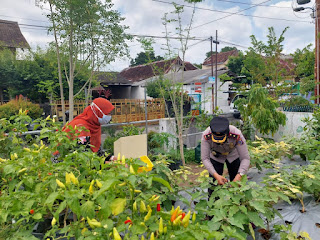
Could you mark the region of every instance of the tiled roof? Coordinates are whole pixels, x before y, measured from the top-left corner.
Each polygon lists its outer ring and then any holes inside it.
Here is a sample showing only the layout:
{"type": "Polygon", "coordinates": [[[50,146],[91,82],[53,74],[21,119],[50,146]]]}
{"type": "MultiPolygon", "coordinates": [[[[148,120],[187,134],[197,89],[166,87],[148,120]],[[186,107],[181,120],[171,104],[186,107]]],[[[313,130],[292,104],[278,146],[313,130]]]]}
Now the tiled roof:
{"type": "MultiPolygon", "coordinates": [[[[129,67],[125,69],[120,72],[120,76],[132,82],[140,81],[155,76],[159,75],[159,73],[168,73],[174,64],[176,64],[183,65],[181,64],[181,60],[178,56],[177,58],[169,60],[163,60],[144,65],[140,65],[132,67],[129,67]]],[[[196,67],[189,62],[185,62],[185,71],[194,70],[198,68],[196,67]]]]}
{"type": "Polygon", "coordinates": [[[3,47],[23,48],[30,48],[30,47],[28,43],[22,34],[20,30],[19,26],[17,22],[8,21],[4,20],[0,20],[0,46],[3,47]]]}
{"type": "Polygon", "coordinates": [[[110,84],[108,85],[117,84],[122,84],[126,85],[127,84],[131,84],[131,81],[129,81],[120,75],[119,72],[95,72],[95,75],[98,81],[99,82],[103,84],[110,84]]]}
{"type": "MultiPolygon", "coordinates": [[[[238,56],[238,50],[234,49],[236,50],[230,50],[232,51],[218,53],[217,56],[217,64],[220,64],[226,62],[230,56],[238,56]]],[[[211,67],[211,55],[210,57],[206,58],[204,62],[203,61],[203,65],[210,65],[211,67]]],[[[213,58],[213,64],[215,64],[216,62],[216,57],[214,53],[213,58]]]]}

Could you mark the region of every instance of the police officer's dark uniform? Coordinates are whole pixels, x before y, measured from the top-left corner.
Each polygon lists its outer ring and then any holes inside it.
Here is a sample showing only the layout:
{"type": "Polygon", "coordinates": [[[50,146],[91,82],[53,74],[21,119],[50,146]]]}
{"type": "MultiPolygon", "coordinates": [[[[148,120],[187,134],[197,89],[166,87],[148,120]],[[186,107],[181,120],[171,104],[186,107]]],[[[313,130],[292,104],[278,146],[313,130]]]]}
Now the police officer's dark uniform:
{"type": "MultiPolygon", "coordinates": [[[[247,146],[246,141],[242,134],[240,130],[234,126],[230,125],[228,119],[223,117],[214,117],[211,121],[209,126],[203,133],[201,141],[201,158],[204,165],[209,172],[211,178],[217,173],[222,177],[224,165],[225,161],[226,163],[229,173],[230,181],[231,181],[235,178],[237,174],[242,175],[246,174],[250,164],[250,159],[247,146]]],[[[213,190],[209,189],[209,198],[211,195],[212,191],[213,190]]]]}

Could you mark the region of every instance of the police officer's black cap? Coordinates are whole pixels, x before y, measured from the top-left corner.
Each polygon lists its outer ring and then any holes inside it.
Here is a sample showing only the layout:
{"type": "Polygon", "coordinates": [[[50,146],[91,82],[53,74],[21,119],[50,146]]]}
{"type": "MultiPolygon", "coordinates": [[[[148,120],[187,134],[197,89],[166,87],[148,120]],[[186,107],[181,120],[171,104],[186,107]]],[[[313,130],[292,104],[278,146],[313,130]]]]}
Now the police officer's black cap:
{"type": "Polygon", "coordinates": [[[223,117],[217,117],[219,116],[215,117],[210,121],[210,128],[213,134],[220,135],[224,135],[229,134],[229,120],[227,118],[223,117]]]}

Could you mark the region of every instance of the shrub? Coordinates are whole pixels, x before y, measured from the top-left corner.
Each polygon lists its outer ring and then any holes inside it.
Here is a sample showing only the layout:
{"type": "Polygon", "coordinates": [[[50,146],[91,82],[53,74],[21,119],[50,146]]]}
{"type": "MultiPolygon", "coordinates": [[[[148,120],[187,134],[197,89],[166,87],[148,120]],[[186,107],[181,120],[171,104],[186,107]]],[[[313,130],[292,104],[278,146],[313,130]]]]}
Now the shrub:
{"type": "Polygon", "coordinates": [[[312,106],[311,102],[301,96],[296,96],[292,97],[288,99],[283,102],[283,106],[287,107],[302,106],[312,106]]]}
{"type": "Polygon", "coordinates": [[[22,111],[28,110],[28,114],[31,118],[35,119],[40,117],[43,111],[42,110],[38,104],[35,104],[28,101],[24,99],[24,98],[21,94],[20,96],[13,100],[12,100],[5,104],[0,106],[0,118],[8,118],[8,119],[12,116],[18,114],[20,109],[22,109],[22,111]]]}

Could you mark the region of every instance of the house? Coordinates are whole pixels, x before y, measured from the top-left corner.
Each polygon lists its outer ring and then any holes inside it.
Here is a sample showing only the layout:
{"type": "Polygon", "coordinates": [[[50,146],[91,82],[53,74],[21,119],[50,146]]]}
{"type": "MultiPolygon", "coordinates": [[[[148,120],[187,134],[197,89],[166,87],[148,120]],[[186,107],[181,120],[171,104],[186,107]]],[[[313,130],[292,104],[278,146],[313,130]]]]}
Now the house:
{"type": "Polygon", "coordinates": [[[17,50],[18,49],[29,49],[30,47],[28,43],[22,34],[19,26],[17,22],[2,20],[0,20],[0,50],[4,49],[8,49],[11,50],[16,56],[17,50]]]}
{"type": "MultiPolygon", "coordinates": [[[[220,69],[226,67],[229,57],[234,56],[238,56],[238,50],[234,49],[236,50],[233,50],[225,52],[221,52],[217,54],[217,68],[220,69]]],[[[202,69],[210,69],[213,64],[214,69],[216,65],[216,57],[214,53],[212,59],[211,56],[205,59],[205,60],[202,65],[202,69]]]]}
{"type": "Polygon", "coordinates": [[[109,89],[111,94],[110,98],[117,99],[144,99],[144,88],[140,87],[137,83],[146,79],[149,79],[162,74],[166,74],[176,72],[178,72],[182,70],[187,72],[199,69],[189,62],[185,62],[183,67],[183,62],[179,56],[175,58],[170,60],[163,60],[154,62],[147,64],[130,67],[126,68],[120,72],[98,72],[94,74],[102,87],[109,89]]]}
{"type": "MultiPolygon", "coordinates": [[[[196,69],[196,70],[184,72],[183,77],[181,73],[177,73],[173,72],[165,74],[163,78],[167,78],[177,83],[183,82],[183,88],[188,94],[188,95],[194,99],[195,105],[190,107],[192,110],[196,110],[196,108],[202,112],[207,112],[212,115],[213,111],[213,108],[215,93],[213,95],[213,90],[216,84],[208,82],[211,75],[211,69],[196,69]],[[197,103],[201,103],[200,109],[198,109],[197,103]]],[[[217,107],[224,112],[229,112],[228,94],[226,93],[232,83],[231,81],[224,82],[220,80],[219,76],[228,72],[225,68],[221,69],[218,69],[217,73],[218,77],[217,86],[218,86],[217,95],[217,107]]],[[[144,88],[147,82],[155,80],[158,77],[154,77],[147,79],[134,83],[133,86],[138,86],[144,88]]]]}

